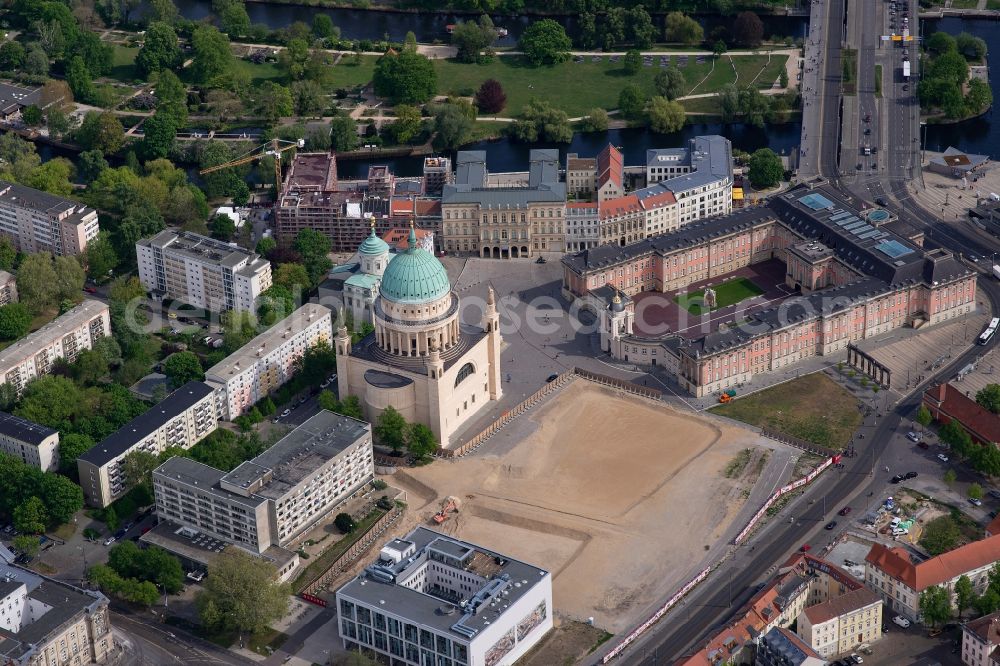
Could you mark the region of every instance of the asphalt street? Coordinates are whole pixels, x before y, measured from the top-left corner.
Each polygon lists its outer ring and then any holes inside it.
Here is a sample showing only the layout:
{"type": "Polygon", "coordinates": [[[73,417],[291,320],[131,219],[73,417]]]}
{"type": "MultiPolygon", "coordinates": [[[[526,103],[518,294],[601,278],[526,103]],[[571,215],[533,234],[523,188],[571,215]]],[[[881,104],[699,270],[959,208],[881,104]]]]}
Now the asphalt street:
{"type": "Polygon", "coordinates": [[[150,622],[147,618],[138,618],[112,610],[112,621],[118,642],[124,646],[124,653],[118,663],[152,665],[158,666],[173,664],[228,664],[238,666],[244,666],[253,662],[212,644],[185,634],[180,636],[175,633],[175,629],[150,622]]]}

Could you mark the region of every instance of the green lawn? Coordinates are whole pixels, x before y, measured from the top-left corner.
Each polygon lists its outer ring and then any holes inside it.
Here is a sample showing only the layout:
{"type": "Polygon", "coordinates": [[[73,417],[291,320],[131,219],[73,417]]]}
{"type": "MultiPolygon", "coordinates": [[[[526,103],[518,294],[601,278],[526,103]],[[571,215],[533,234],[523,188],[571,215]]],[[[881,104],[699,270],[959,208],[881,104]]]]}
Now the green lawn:
{"type": "MultiPolygon", "coordinates": [[[[548,101],[567,112],[570,117],[584,116],[593,107],[617,108],[619,94],[624,87],[636,83],[650,96],[655,95],[654,78],[660,70],[658,57],[654,57],[654,66],[643,68],[632,77],[623,72],[621,62],[611,63],[608,56],[599,56],[602,61],[594,63],[589,55],[581,62],[568,61],[551,67],[532,67],[521,56],[496,57],[492,62],[483,65],[461,63],[451,60],[435,60],[439,92],[445,94],[472,95],[484,81],[491,78],[499,80],[507,95],[507,107],[500,115],[516,116],[532,97],[548,101]]],[[[722,85],[738,81],[748,83],[765,68],[755,84],[770,88],[787,59],[784,55],[773,57],[768,65],[768,55],[733,56],[736,70],[727,57],[719,60],[714,68],[711,56],[699,65],[692,56],[681,70],[685,77],[688,91],[696,88],[695,93],[709,93],[718,90],[722,85]]],[[[671,56],[672,63],[678,56],[671,56]]]]}
{"type": "Polygon", "coordinates": [[[338,64],[333,69],[332,81],[330,85],[333,89],[346,88],[367,84],[372,80],[375,63],[378,58],[374,56],[362,56],[360,64],[354,64],[354,56],[343,56],[338,64]]]}
{"type": "Polygon", "coordinates": [[[721,115],[721,108],[720,101],[718,96],[697,98],[679,101],[688,113],[706,113],[716,115],[721,115]]]}
{"type": "Polygon", "coordinates": [[[987,0],[987,9],[996,10],[1000,10],[1000,0],[987,0]]]}
{"type": "Polygon", "coordinates": [[[978,4],[977,0],[952,0],[951,8],[958,9],[975,9],[978,4]]]}
{"type": "Polygon", "coordinates": [[[857,399],[823,373],[813,373],[770,388],[713,408],[712,412],[760,427],[765,426],[802,439],[833,449],[844,448],[861,422],[861,415],[857,408],[857,399]]]}
{"type": "Polygon", "coordinates": [[[143,79],[135,65],[135,60],[140,48],[135,47],[129,47],[116,44],[113,49],[112,69],[108,76],[119,81],[129,83],[143,79]]]}
{"type": "MultiPolygon", "coordinates": [[[[713,288],[716,293],[717,304],[711,310],[722,308],[738,303],[746,299],[762,294],[764,290],[760,288],[747,278],[738,278],[723,283],[713,288]]],[[[694,315],[699,315],[710,310],[703,306],[704,289],[694,292],[675,296],[675,301],[694,315]]]]}
{"type": "Polygon", "coordinates": [[[277,63],[267,62],[256,64],[248,60],[240,59],[236,59],[236,68],[237,72],[244,73],[250,78],[251,84],[257,85],[265,81],[272,80],[278,82],[284,78],[284,74],[279,68],[277,63]]]}

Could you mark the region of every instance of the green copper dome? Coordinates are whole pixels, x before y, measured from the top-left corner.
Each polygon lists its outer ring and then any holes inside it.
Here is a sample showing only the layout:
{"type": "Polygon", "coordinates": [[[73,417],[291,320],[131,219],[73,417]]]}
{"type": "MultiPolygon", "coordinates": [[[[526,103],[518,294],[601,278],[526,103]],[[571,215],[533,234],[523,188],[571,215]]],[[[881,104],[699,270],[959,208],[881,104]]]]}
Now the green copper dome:
{"type": "Polygon", "coordinates": [[[371,256],[375,256],[387,253],[390,250],[388,244],[376,235],[374,225],[372,225],[370,235],[363,241],[358,250],[359,254],[371,256]]]}
{"type": "Polygon", "coordinates": [[[411,226],[407,250],[391,258],[381,280],[379,289],[380,295],[393,302],[408,303],[423,303],[439,299],[450,292],[450,285],[445,268],[432,254],[418,247],[414,231],[411,226]]]}

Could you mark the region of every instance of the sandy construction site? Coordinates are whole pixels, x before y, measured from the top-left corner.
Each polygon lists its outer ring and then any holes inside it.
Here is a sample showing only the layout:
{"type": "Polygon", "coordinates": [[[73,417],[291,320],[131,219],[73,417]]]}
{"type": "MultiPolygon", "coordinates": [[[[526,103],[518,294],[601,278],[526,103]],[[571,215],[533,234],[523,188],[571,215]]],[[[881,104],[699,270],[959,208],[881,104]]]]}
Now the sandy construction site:
{"type": "Polygon", "coordinates": [[[445,497],[452,495],[461,499],[460,511],[441,527],[447,532],[551,570],[554,578],[554,604],[557,612],[580,620],[593,616],[597,625],[613,632],[621,631],[675,587],[706,555],[706,546],[721,538],[744,503],[749,480],[724,478],[723,470],[739,451],[761,442],[752,431],[691,414],[677,412],[662,404],[627,396],[578,378],[504,431],[509,441],[490,441],[473,456],[398,472],[391,482],[407,490],[410,508],[399,531],[428,521],[445,497]]]}

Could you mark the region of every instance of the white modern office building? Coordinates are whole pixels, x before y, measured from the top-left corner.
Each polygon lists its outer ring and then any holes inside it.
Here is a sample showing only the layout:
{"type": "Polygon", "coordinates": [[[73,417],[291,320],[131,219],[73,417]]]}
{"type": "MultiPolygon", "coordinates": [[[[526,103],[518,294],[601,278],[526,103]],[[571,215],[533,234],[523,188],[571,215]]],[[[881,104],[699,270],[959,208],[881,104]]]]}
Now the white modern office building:
{"type": "Polygon", "coordinates": [[[419,526],[404,538],[392,540],[382,548],[378,560],[336,592],[340,636],[346,649],[376,652],[394,666],[508,666],[515,663],[552,628],[552,584],[550,572],[513,559],[505,555],[419,526]]]}
{"type": "Polygon", "coordinates": [[[330,343],[332,335],[332,320],[330,308],[319,304],[307,303],[208,370],[205,381],[216,391],[220,419],[233,420],[287,381],[293,376],[295,363],[311,347],[321,342],[330,343]]]}
{"type": "MultiPolygon", "coordinates": [[[[319,521],[334,514],[336,508],[374,479],[371,425],[365,422],[323,410],[299,426],[260,455],[227,473],[186,458],[173,457],[153,472],[154,490],[159,518],[194,532],[206,534],[272,560],[283,578],[288,578],[298,562],[290,546],[319,521]]],[[[171,543],[159,544],[172,550],[171,543]]]]}
{"type": "Polygon", "coordinates": [[[123,467],[124,458],[131,452],[142,451],[156,455],[171,447],[189,448],[213,432],[219,426],[214,390],[202,382],[191,381],[173,392],[158,404],[129,422],[79,457],[77,461],[80,482],[86,502],[91,506],[103,508],[130,490],[123,467]]]}
{"type": "Polygon", "coordinates": [[[151,238],[140,240],[136,245],[139,278],[145,288],[157,298],[169,299],[215,312],[230,310],[253,311],[259,295],[272,285],[271,266],[267,260],[232,243],[227,243],[189,232],[165,230],[151,238]]]}
{"type": "Polygon", "coordinates": [[[19,251],[27,253],[47,252],[57,256],[74,256],[84,252],[88,243],[96,237],[99,231],[97,211],[78,202],[17,184],[0,181],[0,235],[9,237],[19,251]]]}
{"type": "Polygon", "coordinates": [[[109,309],[107,304],[94,300],[84,300],[82,303],[0,352],[0,384],[11,383],[19,393],[30,380],[49,373],[55,361],[62,358],[71,363],[82,349],[90,349],[97,340],[111,334],[109,309]]]}
{"type": "Polygon", "coordinates": [[[26,419],[0,411],[0,451],[16,458],[27,464],[45,471],[56,471],[59,466],[59,433],[55,430],[26,419]]]}

